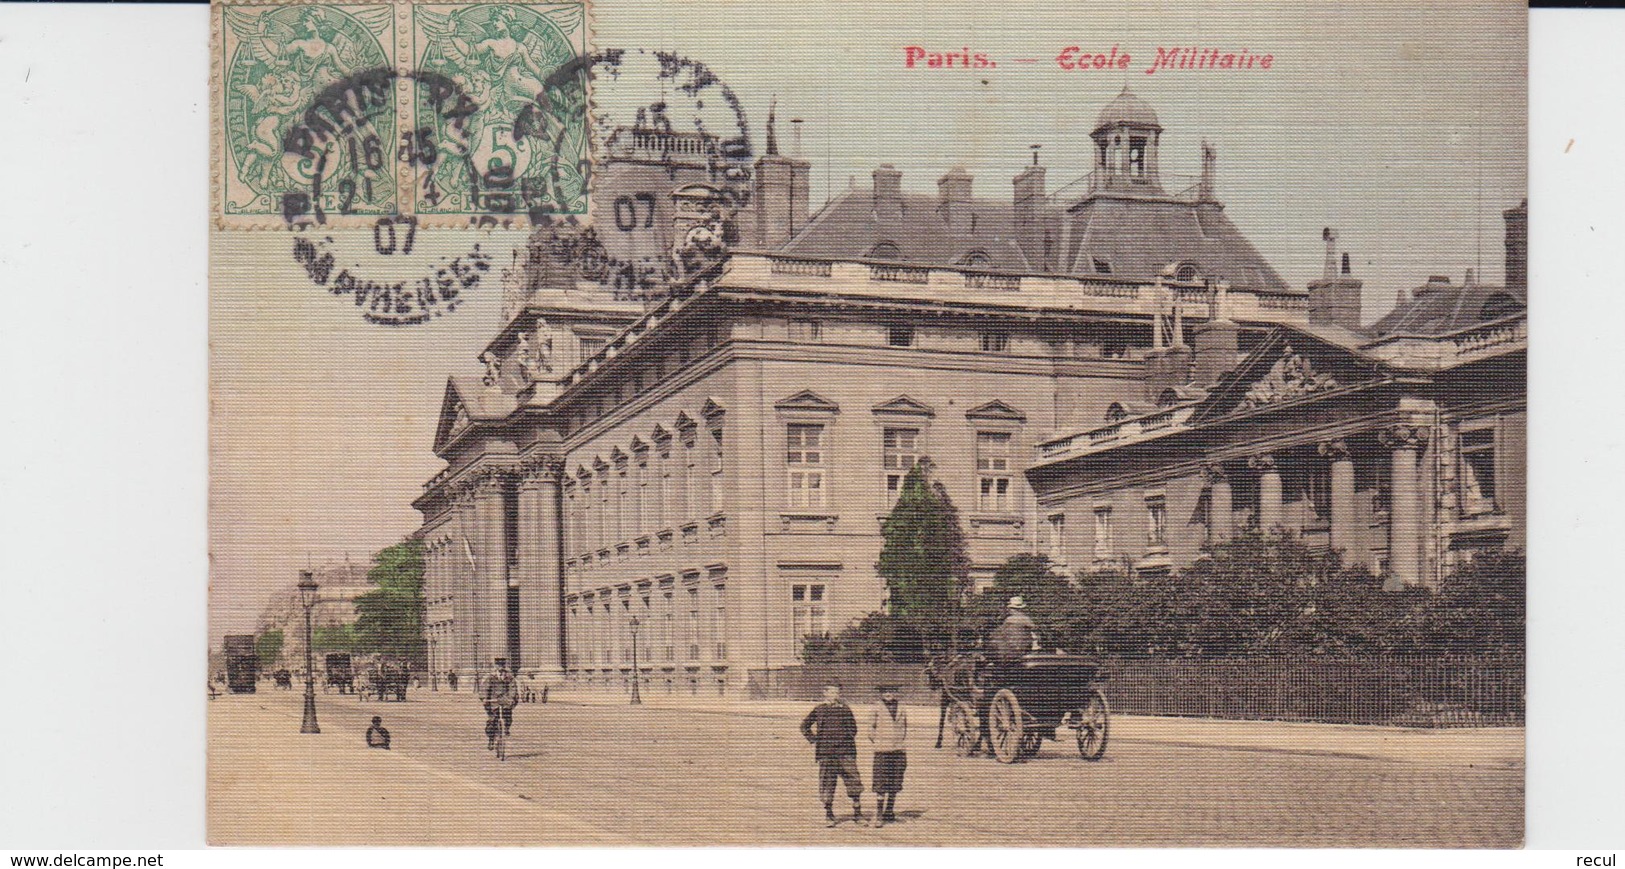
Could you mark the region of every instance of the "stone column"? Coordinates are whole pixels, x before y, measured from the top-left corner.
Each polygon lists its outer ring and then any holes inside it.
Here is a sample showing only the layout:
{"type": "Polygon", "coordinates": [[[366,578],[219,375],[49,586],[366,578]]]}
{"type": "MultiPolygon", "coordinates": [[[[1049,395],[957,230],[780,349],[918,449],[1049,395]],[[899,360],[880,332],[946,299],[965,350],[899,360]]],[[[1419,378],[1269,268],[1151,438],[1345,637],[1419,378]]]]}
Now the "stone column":
{"type": "Polygon", "coordinates": [[[1418,478],[1418,455],[1428,438],[1427,428],[1411,425],[1396,425],[1382,432],[1380,438],[1384,446],[1392,450],[1391,488],[1389,522],[1389,576],[1385,584],[1387,591],[1418,586],[1422,582],[1420,546],[1422,535],[1418,478]]]}
{"type": "Polygon", "coordinates": [[[1204,465],[1203,472],[1210,486],[1209,511],[1209,536],[1211,541],[1218,542],[1229,539],[1233,534],[1233,505],[1232,488],[1227,475],[1222,465],[1217,463],[1204,465]]]}
{"type": "Polygon", "coordinates": [[[473,498],[473,527],[470,541],[475,557],[473,610],[475,615],[473,654],[473,665],[476,673],[488,672],[496,657],[510,657],[507,645],[507,574],[503,491],[508,479],[507,472],[494,469],[480,471],[471,483],[473,498]]]}
{"type": "Polygon", "coordinates": [[[1267,534],[1279,526],[1282,520],[1282,481],[1274,456],[1270,454],[1262,454],[1248,458],[1248,466],[1259,473],[1258,490],[1259,494],[1258,523],[1260,531],[1267,534]]]}
{"type": "Polygon", "coordinates": [[[520,668],[546,682],[554,682],[562,677],[562,583],[559,466],[550,456],[527,462],[518,488],[518,577],[520,624],[520,668]]]}
{"type": "Polygon", "coordinates": [[[1343,552],[1345,565],[1364,566],[1368,561],[1359,529],[1355,503],[1355,474],[1351,453],[1345,441],[1335,440],[1319,443],[1316,450],[1329,462],[1330,514],[1330,547],[1343,552]]]}

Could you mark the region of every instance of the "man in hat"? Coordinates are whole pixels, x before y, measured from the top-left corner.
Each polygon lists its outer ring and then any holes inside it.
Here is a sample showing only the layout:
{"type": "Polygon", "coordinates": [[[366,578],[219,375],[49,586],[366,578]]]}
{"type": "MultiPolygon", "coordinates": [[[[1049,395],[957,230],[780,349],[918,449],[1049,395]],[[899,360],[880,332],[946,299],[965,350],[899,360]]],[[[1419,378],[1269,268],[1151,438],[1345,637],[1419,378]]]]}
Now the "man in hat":
{"type": "Polygon", "coordinates": [[[988,645],[990,656],[995,664],[1002,667],[1015,663],[1038,646],[1038,633],[1036,623],[1025,613],[1026,607],[1023,596],[1017,595],[1009,599],[1006,618],[990,635],[988,645]]]}
{"type": "Polygon", "coordinates": [[[514,707],[518,704],[519,694],[518,686],[505,658],[495,658],[496,671],[486,680],[483,693],[485,707],[489,717],[487,726],[488,750],[495,747],[496,727],[501,726],[503,735],[510,734],[514,707]]]}
{"type": "Polygon", "coordinates": [[[877,796],[877,824],[895,822],[895,799],[902,786],[907,764],[905,748],[908,726],[907,714],[898,701],[899,686],[892,684],[878,686],[882,702],[873,709],[868,726],[868,737],[874,753],[872,787],[877,796]]]}
{"type": "Polygon", "coordinates": [[[838,777],[844,781],[848,795],[853,803],[853,820],[860,824],[866,823],[861,808],[862,781],[858,770],[856,739],[858,730],[855,716],[840,695],[841,685],[832,680],[824,689],[825,701],[812,709],[801,725],[801,731],[806,739],[815,746],[815,759],[820,769],[819,781],[820,797],[825,809],[827,826],[834,827],[838,822],[832,808],[838,777]]]}

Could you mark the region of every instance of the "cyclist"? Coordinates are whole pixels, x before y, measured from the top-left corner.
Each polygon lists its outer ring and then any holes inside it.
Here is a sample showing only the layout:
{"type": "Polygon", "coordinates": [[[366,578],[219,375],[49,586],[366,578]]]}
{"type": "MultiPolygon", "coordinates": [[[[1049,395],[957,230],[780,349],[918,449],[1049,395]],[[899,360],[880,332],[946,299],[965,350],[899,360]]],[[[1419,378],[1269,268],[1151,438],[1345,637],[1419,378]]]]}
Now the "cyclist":
{"type": "Polygon", "coordinates": [[[496,671],[485,680],[483,695],[488,718],[486,730],[488,738],[488,750],[494,750],[499,725],[504,738],[510,734],[513,712],[519,698],[518,686],[505,658],[496,658],[495,663],[496,671]]]}

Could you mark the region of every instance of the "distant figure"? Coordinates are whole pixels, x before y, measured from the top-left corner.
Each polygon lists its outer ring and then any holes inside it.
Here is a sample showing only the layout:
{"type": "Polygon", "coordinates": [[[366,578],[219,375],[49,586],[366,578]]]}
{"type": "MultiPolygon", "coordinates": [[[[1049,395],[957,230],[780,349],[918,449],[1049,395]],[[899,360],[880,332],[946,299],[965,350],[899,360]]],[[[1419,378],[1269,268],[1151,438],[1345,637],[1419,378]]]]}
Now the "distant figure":
{"type": "Polygon", "coordinates": [[[371,725],[366,733],[367,745],[371,748],[389,750],[391,746],[391,739],[390,732],[381,725],[381,716],[372,716],[371,725]]]}
{"type": "Polygon", "coordinates": [[[549,685],[544,684],[541,691],[540,698],[540,702],[545,706],[548,702],[548,697],[549,685]]]}
{"type": "Polygon", "coordinates": [[[447,671],[447,681],[450,691],[454,692],[457,690],[458,682],[458,674],[454,671],[447,671]]]}
{"type": "Polygon", "coordinates": [[[861,808],[862,781],[858,770],[856,741],[857,727],[855,716],[840,696],[841,686],[833,681],[824,688],[825,701],[812,709],[801,724],[801,731],[805,738],[815,746],[815,759],[820,767],[819,784],[820,798],[825,809],[827,826],[834,827],[838,822],[832,808],[838,778],[844,780],[847,792],[853,803],[853,820],[860,824],[866,823],[861,808]]]}
{"type": "Polygon", "coordinates": [[[1018,662],[1038,645],[1038,633],[1036,624],[1025,612],[1026,607],[1022,596],[1016,595],[1009,599],[1006,619],[990,634],[988,645],[989,654],[995,664],[1004,666],[1018,662]]]}
{"type": "Polygon", "coordinates": [[[519,701],[519,687],[510,669],[506,658],[496,658],[495,662],[496,670],[485,681],[483,696],[485,708],[489,717],[487,727],[488,749],[494,747],[496,733],[499,726],[504,736],[510,735],[514,709],[519,701]]]}
{"type": "Polygon", "coordinates": [[[902,786],[907,764],[905,748],[908,728],[907,716],[898,699],[898,685],[880,685],[881,703],[874,708],[870,717],[868,735],[874,755],[871,787],[877,797],[877,825],[895,821],[895,799],[902,786]]]}

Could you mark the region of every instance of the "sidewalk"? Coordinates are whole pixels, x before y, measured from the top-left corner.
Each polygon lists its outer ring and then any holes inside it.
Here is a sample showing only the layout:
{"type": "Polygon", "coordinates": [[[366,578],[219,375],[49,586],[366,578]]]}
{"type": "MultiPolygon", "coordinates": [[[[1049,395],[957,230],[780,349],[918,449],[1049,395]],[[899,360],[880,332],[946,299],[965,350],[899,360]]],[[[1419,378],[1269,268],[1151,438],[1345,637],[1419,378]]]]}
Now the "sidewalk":
{"type": "Polygon", "coordinates": [[[625,834],[614,836],[474,779],[436,769],[398,752],[365,748],[352,727],[344,728],[329,719],[328,730],[316,735],[298,733],[299,708],[277,699],[226,695],[209,707],[208,840],[211,845],[438,846],[485,846],[511,840],[516,830],[552,832],[566,845],[627,844],[625,834]]]}
{"type": "MultiPolygon", "coordinates": [[[[1173,746],[1452,765],[1486,768],[1522,768],[1525,755],[1525,735],[1523,727],[1447,728],[1431,729],[1270,721],[1245,721],[1113,714],[1110,724],[1108,753],[1112,744],[1155,743],[1173,746]]],[[[750,701],[644,692],[642,700],[646,706],[770,718],[799,720],[815,703],[808,701],[750,701]]],[[[625,705],[629,701],[625,692],[562,686],[550,690],[550,702],[590,705],[625,705]]],[[[910,720],[935,726],[939,712],[934,706],[910,706],[910,720]]],[[[869,698],[847,698],[849,703],[863,705],[869,698]]]]}

